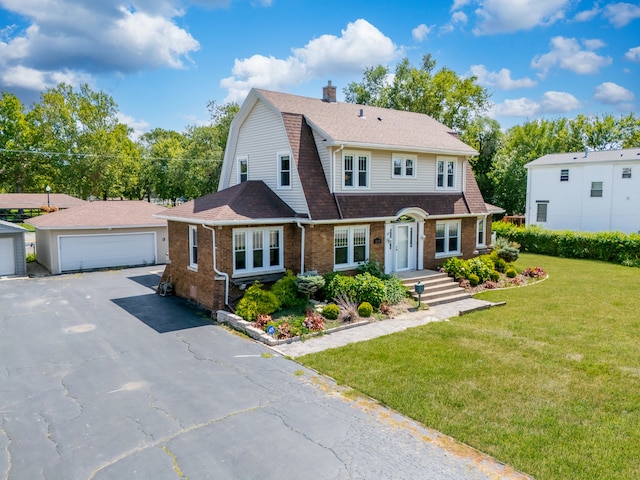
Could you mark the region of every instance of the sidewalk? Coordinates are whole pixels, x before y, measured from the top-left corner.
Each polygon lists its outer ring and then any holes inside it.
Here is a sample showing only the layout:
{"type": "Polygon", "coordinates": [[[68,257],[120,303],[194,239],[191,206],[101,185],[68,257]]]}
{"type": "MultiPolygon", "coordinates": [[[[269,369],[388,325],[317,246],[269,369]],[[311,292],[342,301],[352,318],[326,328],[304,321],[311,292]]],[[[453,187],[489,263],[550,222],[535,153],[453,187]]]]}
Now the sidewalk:
{"type": "Polygon", "coordinates": [[[304,341],[299,341],[272,347],[275,351],[285,356],[296,357],[346,345],[352,343],[368,340],[432,322],[443,320],[476,310],[485,309],[503,304],[469,298],[455,302],[435,306],[423,311],[403,313],[392,319],[387,319],[370,323],[366,325],[325,335],[313,337],[304,341]]]}

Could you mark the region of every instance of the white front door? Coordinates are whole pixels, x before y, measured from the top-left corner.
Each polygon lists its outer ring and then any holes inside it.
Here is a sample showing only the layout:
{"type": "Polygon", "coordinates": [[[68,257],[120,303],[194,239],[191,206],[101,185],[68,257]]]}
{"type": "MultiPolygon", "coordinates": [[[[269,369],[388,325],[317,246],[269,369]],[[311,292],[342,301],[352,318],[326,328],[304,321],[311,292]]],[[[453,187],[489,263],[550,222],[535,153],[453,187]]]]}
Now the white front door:
{"type": "Polygon", "coordinates": [[[392,251],[393,271],[402,271],[415,269],[416,261],[416,252],[415,248],[416,242],[416,228],[414,223],[400,223],[394,225],[392,231],[392,251]]]}

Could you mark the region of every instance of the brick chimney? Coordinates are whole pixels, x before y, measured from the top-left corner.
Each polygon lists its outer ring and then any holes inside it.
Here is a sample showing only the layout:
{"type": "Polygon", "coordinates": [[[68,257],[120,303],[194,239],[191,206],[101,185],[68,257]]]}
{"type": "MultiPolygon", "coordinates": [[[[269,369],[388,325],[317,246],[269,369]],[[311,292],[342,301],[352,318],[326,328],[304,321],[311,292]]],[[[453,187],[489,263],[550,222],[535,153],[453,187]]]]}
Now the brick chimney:
{"type": "Polygon", "coordinates": [[[331,103],[336,103],[336,87],[332,86],[332,82],[329,80],[327,86],[323,87],[323,101],[331,103]]]}

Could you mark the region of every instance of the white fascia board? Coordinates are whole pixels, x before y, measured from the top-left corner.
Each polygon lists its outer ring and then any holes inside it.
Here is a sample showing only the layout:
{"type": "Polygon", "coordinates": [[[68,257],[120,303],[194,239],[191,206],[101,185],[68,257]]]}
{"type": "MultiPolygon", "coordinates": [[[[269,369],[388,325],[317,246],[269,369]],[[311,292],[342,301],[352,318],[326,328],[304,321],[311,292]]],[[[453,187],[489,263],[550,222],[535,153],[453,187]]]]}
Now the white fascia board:
{"type": "Polygon", "coordinates": [[[113,225],[91,226],[66,226],[62,225],[50,226],[33,226],[38,230],[102,230],[106,229],[111,230],[119,229],[152,228],[162,228],[168,225],[150,224],[140,224],[138,225],[119,225],[117,226],[113,225]]]}
{"type": "Polygon", "coordinates": [[[339,147],[344,146],[345,149],[387,150],[417,153],[423,153],[460,156],[467,158],[478,155],[478,152],[474,150],[473,152],[467,151],[429,148],[420,148],[413,146],[405,146],[394,144],[377,144],[343,141],[335,141],[327,139],[327,146],[331,147],[335,146],[339,147]]]}
{"type": "Polygon", "coordinates": [[[201,219],[184,217],[163,216],[157,218],[162,218],[171,221],[183,223],[212,226],[231,226],[254,225],[278,225],[301,222],[300,223],[308,222],[308,219],[288,218],[260,219],[227,220],[205,220],[201,219]]]}

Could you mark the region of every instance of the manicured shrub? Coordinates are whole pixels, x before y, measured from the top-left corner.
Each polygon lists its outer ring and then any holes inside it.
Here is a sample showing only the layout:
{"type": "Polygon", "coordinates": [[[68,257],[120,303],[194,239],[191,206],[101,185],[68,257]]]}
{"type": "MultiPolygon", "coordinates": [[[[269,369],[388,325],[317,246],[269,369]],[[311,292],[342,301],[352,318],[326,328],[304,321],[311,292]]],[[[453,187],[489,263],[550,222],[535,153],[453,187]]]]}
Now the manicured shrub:
{"type": "Polygon", "coordinates": [[[296,282],[297,279],[291,270],[287,270],[285,276],[276,282],[273,286],[270,291],[273,292],[280,301],[283,308],[293,307],[302,305],[306,303],[306,297],[298,289],[296,282]]]}
{"type": "Polygon", "coordinates": [[[305,273],[301,274],[298,274],[296,280],[296,284],[299,291],[304,294],[309,298],[312,297],[315,292],[319,290],[324,286],[325,282],[323,277],[315,273],[305,273]]]}
{"type": "Polygon", "coordinates": [[[322,315],[329,320],[335,320],[339,317],[340,313],[340,309],[336,304],[332,303],[327,305],[322,309],[322,315]]]}
{"type": "Polygon", "coordinates": [[[358,314],[360,317],[367,318],[371,316],[373,312],[373,307],[370,303],[365,301],[360,304],[358,308],[358,314]]]}
{"type": "Polygon", "coordinates": [[[368,260],[357,266],[356,271],[358,274],[369,273],[374,276],[383,280],[385,280],[391,277],[391,275],[385,274],[381,263],[377,261],[373,260],[374,261],[368,260]]]}
{"type": "Polygon", "coordinates": [[[466,278],[466,262],[458,257],[451,257],[443,263],[442,267],[447,274],[452,277],[457,281],[466,278]]]}
{"type": "Polygon", "coordinates": [[[466,261],[466,265],[465,269],[466,277],[474,285],[470,275],[474,275],[478,277],[478,282],[482,283],[490,278],[491,272],[494,272],[493,268],[494,264],[491,260],[484,260],[480,257],[476,257],[470,259],[466,261]]]}
{"type": "Polygon", "coordinates": [[[507,266],[507,262],[502,258],[497,255],[497,252],[493,251],[491,255],[492,261],[493,261],[495,270],[501,273],[505,273],[507,266]]]}
{"type": "Polygon", "coordinates": [[[356,284],[354,277],[338,274],[330,278],[329,284],[325,286],[325,300],[335,300],[340,296],[344,296],[350,299],[354,299],[357,297],[356,284]]]}
{"type": "Polygon", "coordinates": [[[477,286],[480,282],[480,280],[479,276],[473,273],[470,273],[467,278],[469,282],[470,286],[475,287],[473,286],[477,286]]]}
{"type": "Polygon", "coordinates": [[[243,297],[238,303],[236,307],[236,314],[240,316],[245,320],[252,321],[257,318],[259,314],[271,314],[280,308],[280,301],[273,292],[262,290],[262,284],[257,282],[247,289],[243,297]]]}
{"type": "MultiPolygon", "coordinates": [[[[494,282],[498,282],[500,279],[500,274],[499,272],[494,270],[493,272],[492,270],[490,277],[490,281],[494,282]]],[[[486,282],[484,283],[488,283],[490,282],[486,282]]]]}
{"type": "Polygon", "coordinates": [[[408,288],[403,284],[401,279],[395,276],[390,276],[390,278],[383,280],[385,291],[385,302],[393,305],[398,303],[409,296],[410,292],[408,288]]]}
{"type": "Polygon", "coordinates": [[[354,278],[356,286],[356,295],[355,300],[358,302],[368,302],[377,309],[385,300],[386,291],[384,282],[380,279],[368,273],[356,275],[354,278]]]}
{"type": "Polygon", "coordinates": [[[512,267],[506,269],[506,276],[510,278],[514,278],[516,277],[518,273],[516,269],[512,267]]]}

